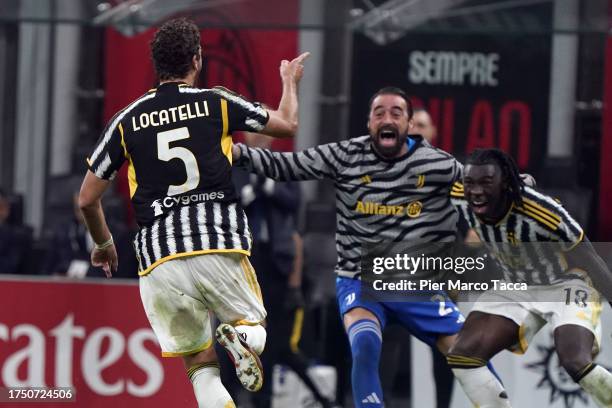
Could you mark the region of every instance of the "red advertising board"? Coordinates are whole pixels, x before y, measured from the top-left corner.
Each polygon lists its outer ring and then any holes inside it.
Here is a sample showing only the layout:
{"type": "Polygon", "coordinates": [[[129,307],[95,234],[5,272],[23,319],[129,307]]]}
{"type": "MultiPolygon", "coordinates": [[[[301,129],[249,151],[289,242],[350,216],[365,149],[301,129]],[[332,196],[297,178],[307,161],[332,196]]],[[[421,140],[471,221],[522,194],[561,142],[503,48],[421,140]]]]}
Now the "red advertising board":
{"type": "MultiPolygon", "coordinates": [[[[94,408],[99,407],[148,407],[197,406],[191,387],[180,359],[161,357],[160,350],[142,307],[137,283],[133,282],[48,280],[4,280],[0,281],[0,296],[3,306],[0,312],[0,387],[74,387],[77,402],[53,402],[43,404],[47,408],[70,406],[94,408]]],[[[7,407],[34,407],[41,403],[3,403],[7,407]]]]}

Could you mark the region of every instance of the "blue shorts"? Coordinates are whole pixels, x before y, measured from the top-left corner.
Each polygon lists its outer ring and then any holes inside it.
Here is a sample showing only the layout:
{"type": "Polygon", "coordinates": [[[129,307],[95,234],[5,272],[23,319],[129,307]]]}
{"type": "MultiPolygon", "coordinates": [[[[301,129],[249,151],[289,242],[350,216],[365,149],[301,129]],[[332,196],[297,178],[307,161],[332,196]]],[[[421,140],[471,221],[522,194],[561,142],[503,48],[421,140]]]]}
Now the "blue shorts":
{"type": "Polygon", "coordinates": [[[354,308],[360,307],[372,312],[378,319],[382,329],[389,322],[395,322],[400,324],[408,330],[413,335],[429,345],[434,346],[439,336],[456,334],[461,328],[465,319],[454,303],[445,292],[431,292],[431,299],[427,301],[380,302],[363,299],[361,295],[361,280],[339,277],[336,280],[336,294],[341,316],[354,308]]]}

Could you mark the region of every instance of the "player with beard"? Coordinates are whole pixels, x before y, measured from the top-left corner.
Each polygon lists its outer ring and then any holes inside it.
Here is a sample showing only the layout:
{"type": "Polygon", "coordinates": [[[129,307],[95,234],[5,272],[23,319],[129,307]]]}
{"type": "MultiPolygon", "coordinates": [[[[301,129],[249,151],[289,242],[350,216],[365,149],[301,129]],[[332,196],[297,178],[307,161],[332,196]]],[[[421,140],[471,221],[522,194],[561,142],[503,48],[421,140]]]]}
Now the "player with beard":
{"type": "MultiPolygon", "coordinates": [[[[531,338],[549,321],[553,329],[555,346],[560,362],[572,379],[602,407],[612,408],[612,374],[593,362],[593,354],[599,349],[601,329],[600,320],[601,306],[600,295],[590,285],[591,279],[602,293],[609,293],[610,273],[585,236],[581,227],[555,199],[525,185],[519,176],[517,167],[511,157],[497,149],[477,149],[467,159],[462,185],[457,182],[451,193],[453,203],[490,252],[502,271],[506,282],[528,284],[528,290],[485,292],[474,306],[447,359],[456,376],[470,398],[486,389],[488,383],[495,380],[484,364],[505,348],[521,354],[525,352],[531,338]]],[[[484,405],[478,402],[478,406],[487,408],[510,407],[509,401],[488,401],[484,405]]]]}
{"type": "MultiPolygon", "coordinates": [[[[450,154],[433,147],[419,135],[409,136],[413,111],[411,102],[400,88],[386,87],[376,92],[369,101],[368,135],[319,146],[295,153],[284,153],[238,145],[233,148],[234,159],[241,165],[258,174],[280,181],[318,179],[328,178],[335,182],[337,205],[336,245],[338,253],[336,294],[345,329],[349,339],[352,355],[352,384],[355,407],[383,407],[382,390],[378,373],[383,329],[389,320],[400,323],[416,337],[446,354],[462,325],[463,317],[450,299],[443,295],[435,301],[393,302],[372,301],[363,297],[360,284],[362,245],[386,242],[451,242],[455,241],[457,214],[450,201],[450,193],[453,183],[460,178],[462,167],[450,154]]],[[[487,398],[496,398],[504,390],[498,381],[487,398]]]]}

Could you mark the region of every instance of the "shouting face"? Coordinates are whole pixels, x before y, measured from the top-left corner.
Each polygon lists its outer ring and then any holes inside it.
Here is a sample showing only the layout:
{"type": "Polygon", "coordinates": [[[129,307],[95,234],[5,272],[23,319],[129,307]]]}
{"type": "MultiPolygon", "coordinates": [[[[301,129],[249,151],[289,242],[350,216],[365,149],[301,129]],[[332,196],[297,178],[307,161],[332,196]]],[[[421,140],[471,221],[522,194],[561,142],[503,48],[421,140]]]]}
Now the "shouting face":
{"type": "Polygon", "coordinates": [[[381,94],[374,99],[371,106],[368,123],[368,128],[374,147],[379,154],[386,158],[393,158],[398,157],[407,152],[406,140],[411,124],[406,101],[402,96],[391,94],[381,94]]]}
{"type": "Polygon", "coordinates": [[[502,171],[498,165],[492,164],[483,164],[481,165],[469,164],[465,166],[463,180],[465,196],[473,212],[482,220],[488,223],[495,223],[502,219],[509,209],[510,201],[506,193],[507,189],[507,183],[504,179],[502,171]]]}

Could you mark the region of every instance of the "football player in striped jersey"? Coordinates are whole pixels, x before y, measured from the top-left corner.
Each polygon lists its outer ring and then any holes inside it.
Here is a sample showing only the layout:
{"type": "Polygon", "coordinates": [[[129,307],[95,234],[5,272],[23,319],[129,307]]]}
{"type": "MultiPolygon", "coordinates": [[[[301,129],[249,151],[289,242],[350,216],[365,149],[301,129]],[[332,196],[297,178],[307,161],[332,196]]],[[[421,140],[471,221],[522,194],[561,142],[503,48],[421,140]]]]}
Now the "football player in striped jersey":
{"type": "MultiPolygon", "coordinates": [[[[561,364],[572,378],[602,407],[612,407],[612,374],[592,360],[598,349],[601,335],[600,319],[601,305],[599,293],[590,285],[591,280],[600,282],[609,272],[586,238],[581,227],[558,201],[525,185],[512,158],[499,149],[477,149],[468,157],[464,171],[463,184],[457,183],[452,190],[452,200],[461,215],[476,232],[503,272],[505,282],[528,284],[530,289],[516,292],[498,291],[485,292],[475,304],[446,359],[468,395],[474,401],[495,379],[483,365],[504,348],[523,354],[534,334],[547,322],[552,326],[555,345],[561,364]]],[[[479,407],[509,407],[509,401],[500,400],[487,402],[479,407]]]]}
{"type": "MultiPolygon", "coordinates": [[[[382,342],[382,330],[390,319],[399,322],[420,340],[446,354],[464,320],[459,310],[445,293],[436,293],[431,300],[423,301],[390,302],[372,300],[363,295],[361,288],[362,245],[387,242],[451,243],[455,241],[457,214],[450,202],[449,195],[454,182],[461,177],[462,166],[452,155],[431,146],[421,135],[409,135],[413,110],[411,102],[403,90],[395,87],[385,87],[376,92],[369,101],[368,134],[350,139],[315,147],[299,152],[278,152],[241,145],[234,146],[234,157],[239,164],[258,174],[280,181],[318,179],[331,179],[335,182],[337,223],[336,232],[336,246],[338,254],[336,289],[337,301],[349,341],[352,355],[352,383],[354,406],[359,407],[381,407],[384,403],[378,372],[382,342]]],[[[503,391],[502,385],[496,380],[498,388],[493,390],[493,398],[503,391]]]]}
{"type": "Polygon", "coordinates": [[[120,111],[111,119],[88,159],[89,168],[80,191],[79,204],[90,232],[96,245],[91,255],[92,264],[103,268],[109,278],[117,266],[116,250],[101,207],[101,197],[121,165],[127,161],[131,199],[140,229],[134,241],[139,264],[140,290],[144,309],[161,346],[163,356],[182,356],[200,408],[227,408],[236,406],[220,380],[218,361],[212,343],[209,310],[223,323],[216,330],[217,340],[228,352],[241,382],[250,392],[259,390],[263,381],[263,373],[258,356],[265,346],[266,332],[261,323],[266,316],[257,279],[247,257],[250,253],[251,240],[245,215],[238,201],[231,179],[232,157],[232,132],[236,130],[257,131],[274,137],[292,137],[297,127],[297,88],[303,73],[302,63],[308,52],[290,61],[282,60],[280,67],[283,90],[278,110],[268,110],[224,88],[201,89],[194,86],[202,66],[199,28],[193,23],[184,19],[174,19],[162,25],[151,43],[151,53],[160,84],[120,111]]]}

